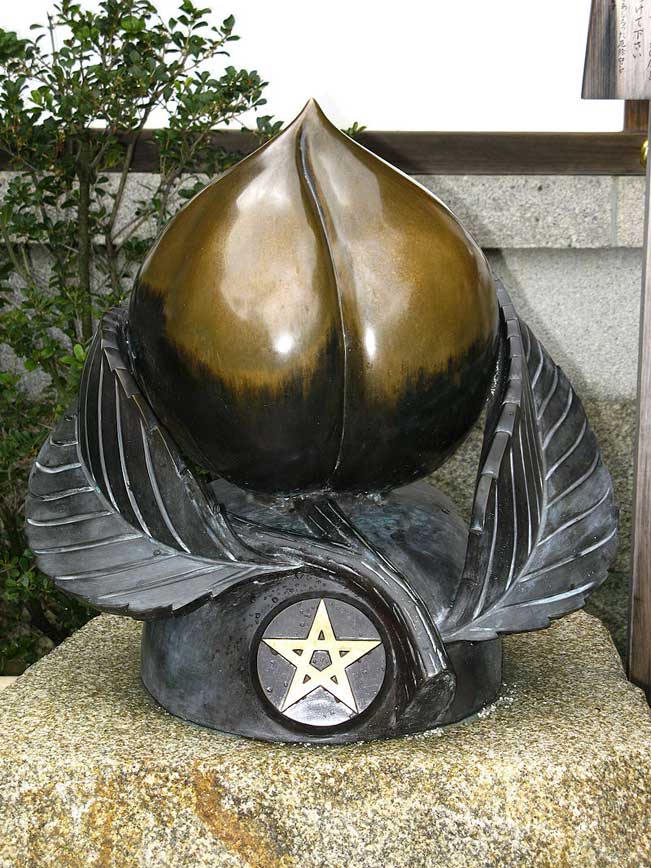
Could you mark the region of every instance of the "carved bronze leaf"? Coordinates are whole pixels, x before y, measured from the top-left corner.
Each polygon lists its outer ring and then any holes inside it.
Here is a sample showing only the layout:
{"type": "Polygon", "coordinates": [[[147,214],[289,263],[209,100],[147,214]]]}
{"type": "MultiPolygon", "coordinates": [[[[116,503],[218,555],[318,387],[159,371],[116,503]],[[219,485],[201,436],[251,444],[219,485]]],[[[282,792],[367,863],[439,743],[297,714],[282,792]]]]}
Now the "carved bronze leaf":
{"type": "Polygon", "coordinates": [[[489,409],[463,576],[455,603],[441,628],[445,641],[490,639],[499,634],[547,627],[549,620],[581,607],[588,593],[605,579],[616,547],[617,523],[610,476],[602,462],[600,452],[582,406],[571,384],[528,327],[519,319],[504,287],[497,287],[502,314],[501,379],[489,409]]]}
{"type": "Polygon", "coordinates": [[[40,566],[60,588],[105,611],[146,618],[175,613],[214,597],[235,583],[244,579],[296,568],[290,563],[273,563],[246,549],[232,532],[222,512],[208,501],[189,469],[149,409],[129,371],[125,358],[122,328],[126,311],[113,311],[106,315],[91,347],[82,382],[79,415],[68,414],[45,443],[31,473],[27,506],[27,534],[40,566]]]}

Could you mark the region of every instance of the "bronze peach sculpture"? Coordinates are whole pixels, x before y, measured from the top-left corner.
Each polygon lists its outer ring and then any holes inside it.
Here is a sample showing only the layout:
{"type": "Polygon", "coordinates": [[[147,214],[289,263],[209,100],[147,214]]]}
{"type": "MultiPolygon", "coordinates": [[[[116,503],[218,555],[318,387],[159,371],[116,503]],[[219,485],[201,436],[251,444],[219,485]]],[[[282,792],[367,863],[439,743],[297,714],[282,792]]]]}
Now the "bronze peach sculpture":
{"type": "Polygon", "coordinates": [[[400,735],[456,721],[484,707],[501,689],[501,634],[546,627],[549,621],[581,606],[589,592],[603,581],[616,546],[617,522],[611,482],[580,402],[564,374],[516,312],[504,288],[493,280],[482,252],[437,198],[342,134],[312,102],[284,132],[205,189],[172,220],[141,267],[129,308],[109,311],[100,323],[85,366],[78,403],[44,444],[31,476],[27,507],[29,539],[43,569],[62,588],[101,609],[142,619],[142,679],[153,696],[173,714],[217,729],[270,740],[340,742],[400,735]],[[447,498],[421,479],[453,453],[485,407],[486,417],[470,527],[447,498]]]}

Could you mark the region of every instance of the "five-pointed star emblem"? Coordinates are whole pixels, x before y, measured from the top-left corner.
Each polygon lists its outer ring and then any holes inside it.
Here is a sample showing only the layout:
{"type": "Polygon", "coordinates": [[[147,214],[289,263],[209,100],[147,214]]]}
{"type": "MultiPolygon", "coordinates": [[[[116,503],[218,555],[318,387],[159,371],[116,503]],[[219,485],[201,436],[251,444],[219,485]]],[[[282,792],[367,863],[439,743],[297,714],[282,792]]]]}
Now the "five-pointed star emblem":
{"type": "Polygon", "coordinates": [[[322,687],[357,714],[358,710],[346,671],[347,667],[368,653],[380,644],[380,640],[338,640],[335,635],[326,606],[325,600],[321,599],[308,635],[305,639],[287,638],[266,638],[262,641],[279,654],[296,668],[295,672],[280,710],[284,711],[317,688],[322,687]],[[330,660],[329,664],[322,668],[317,668],[313,663],[315,652],[326,652],[330,660]]]}

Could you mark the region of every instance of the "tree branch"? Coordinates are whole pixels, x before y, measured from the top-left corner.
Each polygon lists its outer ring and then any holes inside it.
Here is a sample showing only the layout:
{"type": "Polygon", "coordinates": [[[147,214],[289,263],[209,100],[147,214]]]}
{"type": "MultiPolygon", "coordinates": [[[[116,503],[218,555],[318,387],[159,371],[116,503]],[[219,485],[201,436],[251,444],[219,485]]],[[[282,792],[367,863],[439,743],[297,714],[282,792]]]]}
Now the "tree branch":
{"type": "Polygon", "coordinates": [[[78,268],[79,286],[81,294],[81,319],[82,337],[85,342],[89,341],[92,336],[93,326],[92,292],[90,271],[91,263],[90,214],[90,143],[84,138],[80,143],[77,161],[77,175],[79,183],[78,242],[78,268]]]}

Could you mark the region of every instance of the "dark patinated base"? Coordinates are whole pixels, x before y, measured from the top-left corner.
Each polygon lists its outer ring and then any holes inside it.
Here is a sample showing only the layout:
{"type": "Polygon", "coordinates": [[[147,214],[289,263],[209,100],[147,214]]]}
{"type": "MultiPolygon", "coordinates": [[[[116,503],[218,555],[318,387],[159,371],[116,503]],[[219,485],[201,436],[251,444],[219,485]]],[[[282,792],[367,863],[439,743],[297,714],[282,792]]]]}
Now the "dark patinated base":
{"type": "MultiPolygon", "coordinates": [[[[496,697],[501,684],[501,641],[451,642],[446,648],[456,687],[443,698],[436,685],[416,716],[407,712],[410,672],[404,661],[395,618],[384,601],[325,572],[305,570],[294,574],[241,584],[187,614],[145,622],[142,643],[142,679],[149,692],[167,710],[183,719],[231,733],[267,740],[295,742],[338,743],[397,736],[457,721],[481,709],[496,697]],[[312,654],[314,665],[301,670],[306,654],[312,654]],[[316,652],[305,643],[311,634],[316,652]],[[353,659],[349,666],[332,667],[353,659]]],[[[345,496],[337,501],[369,540],[396,564],[437,621],[455,593],[463,565],[466,542],[465,526],[450,501],[428,484],[420,482],[383,496],[345,496]]],[[[300,522],[289,498],[264,501],[220,483],[219,496],[235,513],[288,530],[297,529],[300,522]]]]}
{"type": "MultiPolygon", "coordinates": [[[[240,599],[210,603],[185,616],[145,623],[142,641],[142,680],[149,692],[166,710],[183,719],[226,732],[258,739],[287,742],[342,743],[397,736],[455,722],[476,712],[497,697],[501,680],[501,639],[478,643],[455,643],[447,647],[457,678],[458,688],[452,703],[441,717],[434,708],[432,719],[415,727],[401,720],[397,713],[400,703],[400,685],[395,673],[395,659],[388,665],[379,694],[367,709],[351,720],[330,726],[313,726],[306,722],[297,722],[281,714],[267,698],[256,675],[256,661],[251,649],[251,633],[259,623],[255,616],[265,611],[268,617],[276,607],[270,590],[252,602],[247,593],[231,595],[240,599]]],[[[304,598],[306,594],[326,594],[332,599],[332,589],[315,577],[293,577],[281,591],[284,601],[304,598]]],[[[365,608],[363,601],[353,598],[357,606],[365,608]]]]}

